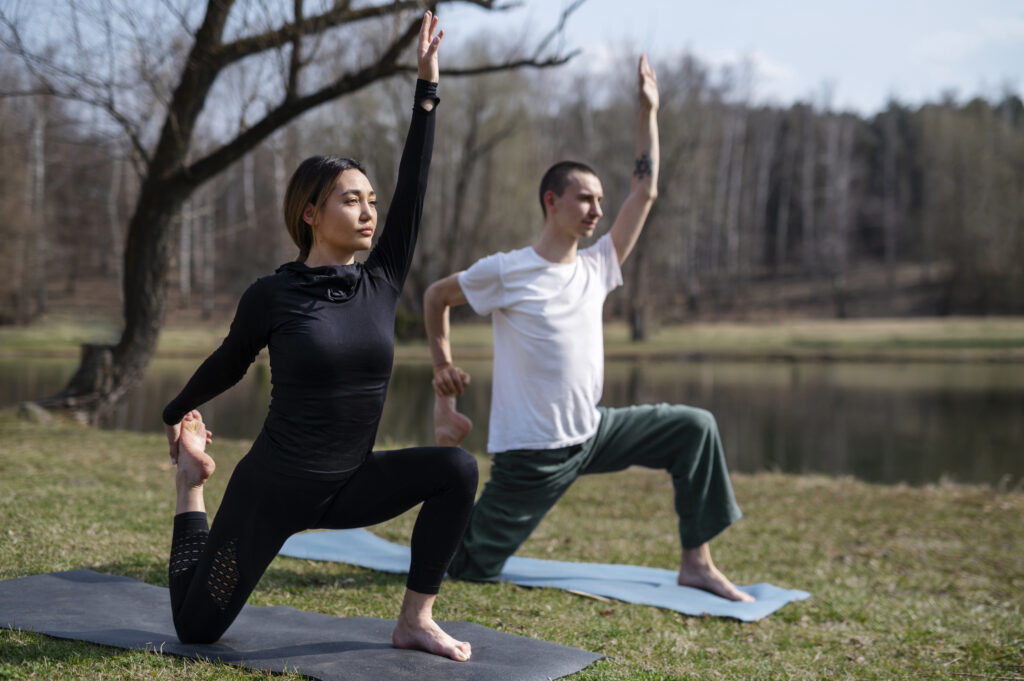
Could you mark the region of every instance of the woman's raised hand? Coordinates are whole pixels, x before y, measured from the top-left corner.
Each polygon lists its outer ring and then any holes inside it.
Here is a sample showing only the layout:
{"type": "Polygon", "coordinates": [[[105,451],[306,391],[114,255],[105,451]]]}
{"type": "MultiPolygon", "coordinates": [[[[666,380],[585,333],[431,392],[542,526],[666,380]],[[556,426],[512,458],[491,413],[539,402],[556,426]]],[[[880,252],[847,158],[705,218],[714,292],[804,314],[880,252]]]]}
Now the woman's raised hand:
{"type": "Polygon", "coordinates": [[[438,48],[444,34],[443,29],[435,34],[438,24],[438,18],[429,11],[424,13],[420,29],[417,52],[418,66],[418,78],[435,83],[439,81],[438,48]]]}
{"type": "Polygon", "coordinates": [[[165,424],[165,432],[169,445],[169,454],[172,464],[177,464],[178,456],[178,449],[181,425],[180,422],[178,424],[172,425],[165,424]]]}

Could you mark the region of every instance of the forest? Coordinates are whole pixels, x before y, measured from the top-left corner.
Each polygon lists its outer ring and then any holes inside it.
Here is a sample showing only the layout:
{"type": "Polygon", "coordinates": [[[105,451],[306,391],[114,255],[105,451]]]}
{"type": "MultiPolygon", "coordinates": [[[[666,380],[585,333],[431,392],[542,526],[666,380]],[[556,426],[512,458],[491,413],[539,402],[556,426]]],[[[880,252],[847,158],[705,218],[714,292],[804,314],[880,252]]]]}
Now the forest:
{"type": "MultiPolygon", "coordinates": [[[[771,106],[752,99],[756,84],[748,68],[714,69],[688,54],[673,60],[655,60],[661,92],[662,163],[659,198],[635,254],[624,268],[626,286],[611,299],[607,316],[629,322],[637,339],[655,325],[699,319],[1021,314],[1024,310],[1024,109],[1018,93],[960,101],[953,95],[912,107],[895,99],[871,116],[833,109],[827,85],[807,101],[771,106]]],[[[605,189],[606,228],[628,188],[635,123],[635,54],[623,52],[618,69],[606,74],[582,67],[578,58],[556,68],[520,69],[445,79],[425,221],[414,269],[404,292],[398,332],[417,334],[422,294],[428,284],[490,252],[528,245],[541,226],[536,184],[549,164],[566,158],[582,161],[597,169],[605,189]]],[[[43,314],[53,296],[72,296],[83,281],[109,281],[111,295],[120,295],[127,226],[144,177],[143,150],[155,140],[174,70],[188,43],[170,30],[159,57],[128,50],[135,62],[118,72],[118,91],[128,91],[140,132],[132,139],[105,112],[72,97],[40,94],[39,72],[26,60],[4,59],[0,68],[0,230],[0,324],[25,324],[43,314]]],[[[196,188],[169,217],[171,262],[166,279],[170,308],[199,307],[204,317],[229,318],[236,297],[249,283],[297,255],[283,227],[280,203],[291,170],[308,154],[338,153],[362,160],[386,210],[408,117],[411,76],[400,73],[320,106],[277,130],[196,188]]],[[[245,129],[262,105],[260,84],[283,66],[271,59],[242,60],[218,82],[195,127],[193,158],[245,129]]],[[[449,65],[500,60],[515,48],[496,35],[479,35],[444,54],[449,65]]]]}

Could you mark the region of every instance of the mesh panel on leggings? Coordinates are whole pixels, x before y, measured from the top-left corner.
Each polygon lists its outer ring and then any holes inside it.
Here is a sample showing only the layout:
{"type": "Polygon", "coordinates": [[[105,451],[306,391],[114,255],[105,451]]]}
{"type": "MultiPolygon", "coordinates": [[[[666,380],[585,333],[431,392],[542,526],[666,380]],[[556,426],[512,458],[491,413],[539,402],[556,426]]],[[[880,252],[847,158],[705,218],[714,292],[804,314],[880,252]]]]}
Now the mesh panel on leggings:
{"type": "Polygon", "coordinates": [[[213,560],[207,580],[207,587],[217,606],[222,610],[226,609],[239,582],[240,576],[237,555],[237,541],[233,538],[219,548],[213,560]]]}
{"type": "Polygon", "coordinates": [[[173,536],[169,565],[169,573],[171,577],[180,575],[195,567],[201,555],[210,531],[197,529],[178,532],[173,536]]]}

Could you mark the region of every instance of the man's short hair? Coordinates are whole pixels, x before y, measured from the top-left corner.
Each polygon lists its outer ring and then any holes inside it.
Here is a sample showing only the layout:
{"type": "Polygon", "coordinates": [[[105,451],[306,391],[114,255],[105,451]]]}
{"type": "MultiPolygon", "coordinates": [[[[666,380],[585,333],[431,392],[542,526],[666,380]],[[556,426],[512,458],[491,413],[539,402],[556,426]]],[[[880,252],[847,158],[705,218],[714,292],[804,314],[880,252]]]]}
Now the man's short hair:
{"type": "Polygon", "coordinates": [[[574,172],[586,173],[597,177],[596,172],[585,164],[574,161],[562,161],[550,167],[543,176],[540,186],[539,197],[543,214],[546,218],[546,207],[544,203],[544,196],[547,191],[552,191],[558,196],[562,195],[569,183],[569,176],[574,172]]]}

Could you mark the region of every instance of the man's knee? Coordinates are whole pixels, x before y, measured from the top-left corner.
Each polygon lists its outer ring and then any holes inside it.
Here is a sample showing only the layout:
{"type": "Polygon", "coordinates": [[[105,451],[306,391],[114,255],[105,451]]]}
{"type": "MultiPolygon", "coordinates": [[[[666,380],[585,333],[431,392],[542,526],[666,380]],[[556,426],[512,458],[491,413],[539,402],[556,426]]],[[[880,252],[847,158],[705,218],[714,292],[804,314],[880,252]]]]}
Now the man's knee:
{"type": "Polygon", "coordinates": [[[707,455],[712,455],[721,450],[721,440],[716,419],[712,413],[705,409],[681,405],[666,405],[674,424],[672,430],[676,434],[673,443],[673,461],[668,467],[673,470],[684,470],[689,471],[696,461],[702,460],[707,455]],[[676,468],[683,465],[682,469],[676,468]]]}
{"type": "Polygon", "coordinates": [[[718,430],[717,422],[713,414],[709,411],[704,409],[691,407],[686,407],[686,412],[684,417],[689,427],[706,434],[716,434],[718,430]]]}

